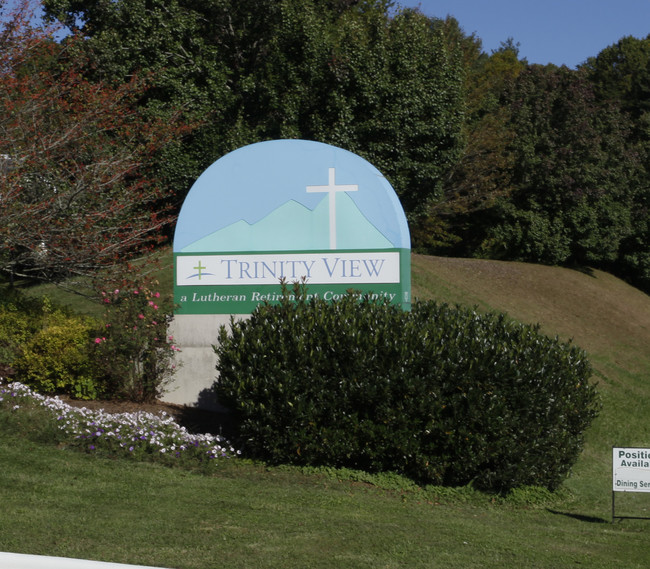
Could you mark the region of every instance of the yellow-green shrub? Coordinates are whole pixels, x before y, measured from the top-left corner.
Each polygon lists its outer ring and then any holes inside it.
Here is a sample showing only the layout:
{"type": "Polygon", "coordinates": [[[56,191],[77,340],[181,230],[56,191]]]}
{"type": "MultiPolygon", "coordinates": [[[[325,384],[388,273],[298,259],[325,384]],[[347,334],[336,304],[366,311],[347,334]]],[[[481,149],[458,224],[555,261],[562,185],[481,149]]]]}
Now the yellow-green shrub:
{"type": "Polygon", "coordinates": [[[0,306],[0,366],[5,367],[13,367],[15,361],[31,335],[35,332],[33,320],[27,315],[21,312],[13,305],[0,306]]]}
{"type": "Polygon", "coordinates": [[[67,315],[58,310],[48,315],[45,325],[26,342],[21,354],[14,363],[19,380],[32,387],[41,393],[47,394],[66,393],[76,398],[93,399],[99,395],[99,388],[95,378],[95,369],[90,348],[94,325],[90,320],[67,315]]]}

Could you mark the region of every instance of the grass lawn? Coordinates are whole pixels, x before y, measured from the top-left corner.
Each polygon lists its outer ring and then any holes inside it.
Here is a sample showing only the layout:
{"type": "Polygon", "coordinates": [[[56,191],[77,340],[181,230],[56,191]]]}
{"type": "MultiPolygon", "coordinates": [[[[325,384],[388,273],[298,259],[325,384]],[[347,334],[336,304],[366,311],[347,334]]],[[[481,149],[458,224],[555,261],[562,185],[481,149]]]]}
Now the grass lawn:
{"type": "Polygon", "coordinates": [[[269,469],[238,460],[224,461],[214,474],[209,475],[131,461],[101,459],[3,435],[0,444],[0,457],[3,467],[1,487],[0,550],[177,568],[240,567],[359,567],[502,568],[506,567],[551,568],[583,566],[593,568],[648,567],[648,522],[633,519],[609,524],[606,511],[592,517],[594,507],[583,509],[572,496],[535,506],[499,501],[493,505],[488,497],[470,493],[436,499],[435,493],[398,492],[288,469],[269,469]]]}
{"type": "MultiPolygon", "coordinates": [[[[625,519],[611,523],[611,446],[650,446],[650,421],[648,413],[650,358],[650,298],[607,274],[512,263],[413,256],[413,295],[506,312],[522,322],[539,322],[546,333],[572,339],[589,353],[603,400],[603,411],[587,434],[586,448],[562,490],[554,495],[528,488],[503,499],[465,489],[401,489],[352,480],[347,473],[312,473],[290,468],[268,468],[237,459],[220,461],[213,472],[198,472],[134,461],[103,458],[68,450],[39,436],[39,426],[0,429],[0,551],[74,557],[175,568],[246,567],[309,567],[550,568],[644,568],[650,565],[650,520],[625,519]]],[[[617,494],[617,515],[650,516],[650,494],[617,494]]]]}

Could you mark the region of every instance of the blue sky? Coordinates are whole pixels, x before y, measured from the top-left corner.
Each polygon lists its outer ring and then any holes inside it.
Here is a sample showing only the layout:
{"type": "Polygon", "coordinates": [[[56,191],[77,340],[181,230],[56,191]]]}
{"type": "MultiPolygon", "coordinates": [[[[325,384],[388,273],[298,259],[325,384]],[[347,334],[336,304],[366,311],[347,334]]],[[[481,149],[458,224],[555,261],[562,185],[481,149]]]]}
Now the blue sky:
{"type": "Polygon", "coordinates": [[[642,39],[650,34],[650,0],[396,0],[397,4],[407,7],[418,7],[425,15],[444,18],[448,14],[454,16],[467,34],[474,32],[483,41],[483,50],[489,53],[509,37],[520,43],[520,57],[524,57],[531,63],[564,65],[574,68],[591,56],[595,56],[603,49],[617,42],[621,37],[629,35],[642,39]]]}
{"type": "MultiPolygon", "coordinates": [[[[467,34],[475,33],[483,41],[483,50],[489,53],[510,37],[520,44],[520,55],[532,63],[564,65],[573,68],[626,35],[643,38],[650,34],[650,0],[395,0],[396,4],[406,7],[418,7],[426,15],[444,18],[448,14],[454,16],[467,34]]],[[[16,0],[6,0],[7,7],[12,5],[16,0]]]]}

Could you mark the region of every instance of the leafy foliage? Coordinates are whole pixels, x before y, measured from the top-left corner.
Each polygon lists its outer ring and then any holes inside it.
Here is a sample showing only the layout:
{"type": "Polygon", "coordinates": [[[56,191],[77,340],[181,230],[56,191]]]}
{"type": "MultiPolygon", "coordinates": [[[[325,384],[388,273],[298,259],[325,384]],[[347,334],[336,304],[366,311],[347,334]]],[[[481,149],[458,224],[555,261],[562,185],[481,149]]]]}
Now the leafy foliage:
{"type": "Polygon", "coordinates": [[[588,59],[582,67],[588,74],[590,81],[594,85],[598,98],[603,101],[620,103],[622,109],[632,117],[642,129],[647,127],[648,113],[650,113],[650,69],[648,65],[650,58],[650,35],[642,39],[626,36],[614,44],[604,49],[597,55],[588,59]]]}
{"type": "Polygon", "coordinates": [[[69,59],[75,40],[71,38],[67,50],[52,40],[52,32],[31,28],[27,14],[21,12],[13,19],[0,25],[0,188],[0,270],[9,274],[42,280],[59,281],[65,277],[94,274],[101,267],[114,265],[156,243],[163,237],[162,229],[173,219],[172,213],[160,207],[161,191],[148,169],[153,155],[186,129],[167,116],[165,121],[148,118],[136,104],[146,87],[146,81],[135,76],[116,86],[90,81],[82,76],[83,59],[69,59]]]}
{"type": "Polygon", "coordinates": [[[626,124],[617,112],[597,107],[592,88],[583,75],[561,68],[532,66],[518,77],[512,96],[512,125],[517,134],[511,146],[514,154],[513,183],[516,188],[500,210],[503,221],[492,229],[492,242],[487,246],[497,253],[500,247],[507,250],[509,258],[552,264],[573,263],[584,265],[602,264],[617,260],[621,243],[631,232],[630,217],[634,185],[629,173],[634,170],[634,157],[627,152],[624,144],[626,124]]]}
{"type": "Polygon", "coordinates": [[[205,119],[188,144],[165,153],[160,165],[168,184],[182,196],[202,170],[224,153],[249,143],[276,138],[301,138],[331,143],[358,153],[376,165],[392,182],[409,214],[437,195],[443,175],[460,152],[462,119],[462,51],[456,42],[449,42],[434,20],[410,9],[389,17],[390,2],[383,0],[336,1],[324,0],[135,0],[98,3],[90,0],[44,0],[46,13],[73,28],[79,28],[85,39],[80,46],[92,64],[86,74],[105,80],[123,82],[134,73],[146,71],[154,73],[154,86],[143,100],[149,112],[158,117],[179,107],[188,117],[205,119]]]}
{"type": "Polygon", "coordinates": [[[591,369],[582,350],[540,335],[537,328],[509,322],[503,315],[480,315],[472,311],[431,303],[416,303],[411,313],[352,294],[333,304],[314,298],[292,302],[288,295],[277,305],[260,306],[248,321],[232,321],[230,334],[222,327],[217,347],[219,379],[215,386],[219,400],[234,411],[240,429],[240,448],[251,456],[277,463],[346,467],[370,471],[396,471],[420,482],[460,486],[472,482],[484,489],[503,490],[530,484],[557,489],[581,451],[583,432],[596,414],[596,392],[588,383],[591,369]]]}
{"type": "Polygon", "coordinates": [[[503,49],[489,56],[476,54],[466,62],[465,100],[466,110],[463,153],[443,181],[443,192],[440,200],[430,205],[426,213],[415,226],[413,232],[417,247],[422,250],[457,256],[470,255],[483,242],[490,227],[495,221],[491,211],[498,199],[507,198],[513,189],[513,179],[514,158],[511,145],[516,136],[516,131],[510,120],[510,108],[504,101],[505,94],[510,90],[517,77],[526,67],[525,62],[519,61],[513,49],[503,49]]]}
{"type": "Polygon", "coordinates": [[[612,104],[620,106],[624,119],[630,123],[627,145],[637,157],[638,164],[634,171],[638,181],[631,214],[632,229],[628,237],[621,244],[620,257],[615,268],[618,274],[647,291],[650,290],[650,227],[648,223],[649,216],[650,188],[647,182],[650,162],[650,36],[640,39],[628,36],[621,39],[615,44],[604,49],[595,57],[588,59],[583,68],[593,86],[597,98],[603,106],[612,104]]]}
{"type": "Polygon", "coordinates": [[[49,316],[47,325],[32,337],[23,348],[21,356],[15,362],[16,371],[26,384],[30,385],[39,392],[48,394],[65,393],[80,399],[96,399],[100,393],[100,388],[96,380],[95,368],[90,348],[90,339],[96,324],[79,317],[67,316],[56,312],[49,316]]]}
{"type": "Polygon", "coordinates": [[[0,298],[0,368],[3,374],[11,374],[13,370],[13,365],[20,355],[22,348],[42,327],[44,309],[47,305],[47,301],[27,298],[13,290],[7,290],[0,298]]]}
{"type": "MultiPolygon", "coordinates": [[[[387,0],[43,0],[45,16],[75,32],[59,46],[41,42],[48,49],[18,51],[9,42],[6,89],[43,94],[37,109],[54,100],[52,121],[42,120],[44,132],[72,132],[70,114],[77,116],[89,143],[81,146],[88,157],[68,156],[80,146],[72,142],[46,159],[33,161],[21,174],[20,199],[16,202],[14,175],[19,164],[4,147],[0,176],[8,183],[16,211],[4,208],[8,231],[0,255],[5,270],[36,276],[59,275],[73,267],[90,272],[118,249],[129,253],[165,234],[165,209],[152,213],[160,204],[176,208],[195,179],[209,164],[227,152],[250,143],[274,138],[302,138],[330,143],[359,154],[378,167],[395,188],[410,220],[414,248],[428,253],[499,258],[556,264],[587,265],[608,270],[650,290],[648,186],[650,116],[648,110],[648,39],[623,38],[576,70],[527,64],[511,37],[490,55],[482,53],[480,39],[465,34],[456,20],[426,17],[416,9],[397,9],[387,0]],[[51,226],[69,227],[73,212],[80,232],[22,231],[29,224],[16,203],[26,204],[51,226]],[[162,128],[178,119],[196,128],[183,140],[162,128]],[[124,121],[89,114],[107,106],[124,121]],[[84,186],[93,183],[106,190],[90,197],[84,186]],[[119,242],[101,247],[111,235],[119,235],[119,242]],[[110,143],[120,152],[106,157],[110,143]]],[[[10,27],[2,40],[32,38],[10,27]]],[[[18,95],[4,106],[6,121],[12,105],[26,98],[18,95]]],[[[45,137],[61,145],[66,138],[45,137]]]]}
{"type": "Polygon", "coordinates": [[[78,399],[94,399],[98,397],[136,401],[151,401],[158,396],[175,371],[174,355],[179,349],[174,343],[167,330],[171,317],[171,300],[152,289],[157,283],[137,276],[137,281],[125,276],[116,288],[101,292],[101,300],[106,308],[104,319],[98,320],[76,315],[64,308],[55,305],[47,298],[31,299],[12,289],[0,300],[0,375],[11,375],[43,394],[66,394],[78,399]]]}

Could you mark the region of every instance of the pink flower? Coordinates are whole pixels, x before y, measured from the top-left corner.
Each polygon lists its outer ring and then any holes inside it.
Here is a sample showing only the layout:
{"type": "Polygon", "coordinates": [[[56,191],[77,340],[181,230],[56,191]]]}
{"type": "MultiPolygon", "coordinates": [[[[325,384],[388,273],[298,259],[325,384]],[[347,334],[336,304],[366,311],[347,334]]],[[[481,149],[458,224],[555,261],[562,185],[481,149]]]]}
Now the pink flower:
{"type": "Polygon", "coordinates": [[[106,338],[104,337],[100,338],[99,337],[95,338],[95,344],[100,344],[101,342],[106,340],[106,338]]]}
{"type": "Polygon", "coordinates": [[[133,294],[137,294],[135,295],[139,294],[139,290],[138,289],[134,289],[136,290],[133,290],[133,294]]]}
{"type": "Polygon", "coordinates": [[[139,314],[138,317],[139,319],[143,319],[146,317],[142,314],[139,314]]]}
{"type": "Polygon", "coordinates": [[[115,289],[113,293],[114,295],[118,295],[120,291],[118,290],[120,289],[115,289]]]}
{"type": "Polygon", "coordinates": [[[159,298],[160,297],[160,293],[159,292],[155,292],[153,296],[156,298],[159,298]]]}

